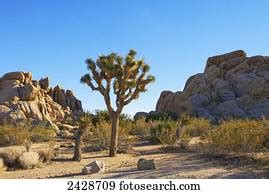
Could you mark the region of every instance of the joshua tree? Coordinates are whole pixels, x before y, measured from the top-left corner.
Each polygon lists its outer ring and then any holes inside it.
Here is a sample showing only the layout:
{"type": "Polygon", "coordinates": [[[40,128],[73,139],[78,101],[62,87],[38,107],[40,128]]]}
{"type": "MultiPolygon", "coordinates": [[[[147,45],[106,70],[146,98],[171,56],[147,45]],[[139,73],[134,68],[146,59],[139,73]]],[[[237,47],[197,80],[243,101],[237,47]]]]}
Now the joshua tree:
{"type": "Polygon", "coordinates": [[[135,50],[130,50],[126,57],[122,57],[114,53],[107,55],[99,56],[97,60],[87,59],[86,63],[90,73],[86,74],[81,78],[81,82],[86,84],[94,91],[99,91],[104,98],[105,103],[110,116],[112,126],[111,133],[110,151],[109,155],[112,157],[116,156],[117,152],[118,130],[119,118],[124,106],[128,105],[132,101],[138,98],[140,93],[146,91],[146,85],[147,85],[156,79],[152,76],[147,74],[149,70],[149,65],[145,63],[143,59],[139,60],[135,58],[136,54],[135,50]],[[111,93],[111,87],[113,87],[113,91],[115,96],[115,107],[112,106],[110,97],[111,93]]]}
{"type": "Polygon", "coordinates": [[[76,135],[75,144],[75,148],[74,153],[73,160],[77,161],[81,161],[82,157],[81,150],[82,138],[85,133],[90,126],[90,122],[91,123],[89,119],[85,114],[81,119],[80,117],[79,123],[79,127],[76,135]]]}

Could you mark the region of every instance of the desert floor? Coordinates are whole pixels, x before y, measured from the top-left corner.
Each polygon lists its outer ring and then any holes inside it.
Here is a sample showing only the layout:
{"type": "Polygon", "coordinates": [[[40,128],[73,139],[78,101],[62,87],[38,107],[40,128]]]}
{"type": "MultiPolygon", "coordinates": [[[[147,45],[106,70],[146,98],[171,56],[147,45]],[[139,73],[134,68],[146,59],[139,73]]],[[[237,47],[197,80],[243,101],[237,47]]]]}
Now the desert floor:
{"type": "MultiPolygon", "coordinates": [[[[5,171],[0,174],[0,178],[10,179],[25,178],[94,178],[105,178],[109,179],[116,178],[196,178],[269,178],[269,164],[258,164],[249,159],[243,159],[237,156],[229,156],[206,154],[202,154],[195,151],[188,150],[190,151],[179,150],[171,152],[163,151],[159,145],[151,145],[144,143],[143,144],[134,146],[133,149],[134,153],[124,154],[120,154],[115,158],[106,157],[108,153],[106,151],[85,153],[83,155],[83,160],[80,162],[75,162],[71,160],[72,156],[72,149],[66,148],[58,149],[56,158],[49,164],[43,164],[39,168],[27,170],[5,171]],[[100,160],[105,162],[106,169],[104,173],[100,174],[84,175],[81,174],[81,169],[90,162],[95,160],[100,160]],[[151,159],[155,159],[157,166],[157,170],[142,171],[138,171],[136,165],[139,158],[151,159]]],[[[33,150],[43,146],[44,145],[34,145],[33,150]]]]}

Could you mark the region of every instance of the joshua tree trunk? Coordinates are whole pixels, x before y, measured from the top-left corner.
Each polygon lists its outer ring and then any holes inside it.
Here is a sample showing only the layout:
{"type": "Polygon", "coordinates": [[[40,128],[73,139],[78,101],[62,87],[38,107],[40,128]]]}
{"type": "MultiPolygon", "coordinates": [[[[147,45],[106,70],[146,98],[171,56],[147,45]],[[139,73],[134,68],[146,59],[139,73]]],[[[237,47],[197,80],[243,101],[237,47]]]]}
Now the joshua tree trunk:
{"type": "Polygon", "coordinates": [[[115,113],[113,113],[111,117],[112,127],[111,134],[110,151],[109,156],[111,157],[115,157],[117,155],[117,151],[118,137],[118,132],[119,118],[119,114],[115,113]]]}
{"type": "Polygon", "coordinates": [[[75,144],[75,148],[74,153],[73,160],[77,161],[81,161],[82,159],[81,149],[82,139],[83,131],[84,131],[83,129],[79,129],[76,137],[75,144]]]}

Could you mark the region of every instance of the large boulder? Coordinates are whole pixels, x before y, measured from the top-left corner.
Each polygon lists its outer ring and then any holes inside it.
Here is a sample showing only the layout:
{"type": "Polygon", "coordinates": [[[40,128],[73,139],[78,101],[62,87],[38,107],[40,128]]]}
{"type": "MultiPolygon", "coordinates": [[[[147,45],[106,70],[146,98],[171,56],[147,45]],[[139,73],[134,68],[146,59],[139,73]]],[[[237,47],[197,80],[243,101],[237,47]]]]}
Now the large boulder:
{"type": "Polygon", "coordinates": [[[216,107],[215,108],[212,112],[215,115],[221,118],[227,119],[238,118],[242,118],[246,117],[246,115],[244,111],[237,105],[235,101],[227,101],[220,104],[216,107]]]}
{"type": "Polygon", "coordinates": [[[134,116],[134,120],[136,120],[140,119],[145,118],[149,115],[147,112],[137,112],[134,116]]]}
{"type": "Polygon", "coordinates": [[[198,93],[196,94],[195,94],[191,96],[190,95],[190,100],[193,105],[195,106],[202,107],[207,106],[210,102],[210,97],[204,94],[200,94],[198,93]]]}
{"type": "Polygon", "coordinates": [[[142,158],[140,158],[137,163],[137,166],[138,170],[155,170],[156,168],[156,164],[154,160],[153,159],[149,160],[142,158]]]}
{"type": "Polygon", "coordinates": [[[208,58],[204,72],[192,76],[187,80],[183,91],[174,92],[168,91],[163,91],[161,94],[156,106],[156,112],[162,113],[164,112],[173,113],[179,116],[184,113],[192,116],[203,117],[213,121],[232,118],[256,118],[265,117],[269,118],[269,107],[268,103],[269,95],[269,56],[259,56],[247,57],[245,52],[241,50],[237,50],[226,54],[210,57],[208,58]]]}
{"type": "Polygon", "coordinates": [[[39,83],[39,84],[42,89],[47,90],[49,86],[49,81],[48,77],[45,78],[40,80],[39,83]]]}
{"type": "Polygon", "coordinates": [[[39,157],[40,157],[38,153],[36,152],[25,152],[19,157],[19,161],[20,165],[23,169],[28,169],[37,167],[37,166],[39,162],[39,157]]]}
{"type": "Polygon", "coordinates": [[[2,79],[5,80],[17,80],[22,83],[24,83],[25,79],[25,76],[23,72],[12,72],[8,73],[5,73],[7,74],[3,75],[2,79]]]}
{"type": "Polygon", "coordinates": [[[87,174],[100,173],[104,172],[105,168],[105,166],[104,162],[100,161],[94,161],[84,167],[82,170],[82,174],[87,175],[87,174]]]}
{"type": "Polygon", "coordinates": [[[234,51],[229,53],[224,54],[211,57],[208,58],[206,64],[206,68],[207,68],[213,65],[219,65],[224,62],[227,61],[240,57],[241,58],[246,58],[246,53],[242,50],[236,50],[238,51],[234,51]]]}
{"type": "Polygon", "coordinates": [[[237,99],[236,98],[236,96],[231,85],[230,85],[229,81],[221,79],[216,79],[212,81],[212,84],[214,88],[214,90],[219,98],[220,101],[223,102],[233,100],[237,99]]]}
{"type": "Polygon", "coordinates": [[[259,101],[248,109],[248,114],[250,118],[259,118],[264,117],[269,118],[269,100],[267,99],[265,100],[263,100],[259,101]]]}
{"type": "Polygon", "coordinates": [[[30,84],[27,84],[23,86],[18,88],[19,96],[22,101],[33,101],[37,99],[38,91],[38,90],[34,85],[30,84]]]}

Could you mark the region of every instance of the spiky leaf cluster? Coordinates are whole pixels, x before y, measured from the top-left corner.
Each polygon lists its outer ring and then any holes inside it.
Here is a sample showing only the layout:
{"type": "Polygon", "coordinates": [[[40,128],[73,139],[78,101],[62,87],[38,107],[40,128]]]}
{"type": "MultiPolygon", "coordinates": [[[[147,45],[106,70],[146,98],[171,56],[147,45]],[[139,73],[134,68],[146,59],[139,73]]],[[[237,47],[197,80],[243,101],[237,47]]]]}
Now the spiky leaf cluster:
{"type": "Polygon", "coordinates": [[[91,89],[95,91],[99,91],[104,97],[109,112],[113,112],[114,110],[111,105],[110,98],[110,92],[111,86],[113,86],[113,90],[116,97],[116,101],[117,111],[120,113],[123,107],[128,104],[133,100],[139,97],[139,94],[146,91],[146,86],[155,80],[154,76],[150,75],[147,75],[149,71],[149,65],[145,63],[143,59],[136,59],[136,51],[130,50],[126,57],[123,58],[115,53],[112,53],[108,55],[100,55],[96,61],[87,58],[86,62],[89,73],[81,77],[81,82],[87,84],[91,89]]]}

